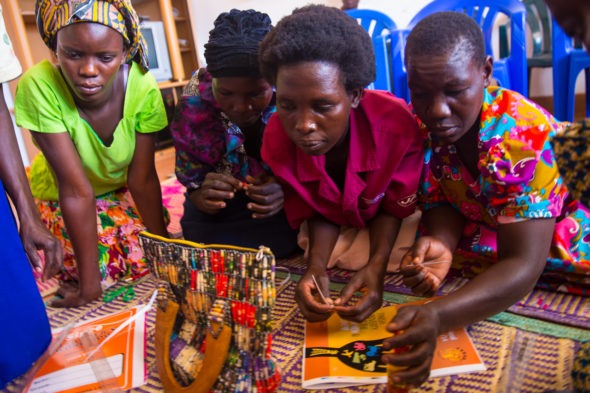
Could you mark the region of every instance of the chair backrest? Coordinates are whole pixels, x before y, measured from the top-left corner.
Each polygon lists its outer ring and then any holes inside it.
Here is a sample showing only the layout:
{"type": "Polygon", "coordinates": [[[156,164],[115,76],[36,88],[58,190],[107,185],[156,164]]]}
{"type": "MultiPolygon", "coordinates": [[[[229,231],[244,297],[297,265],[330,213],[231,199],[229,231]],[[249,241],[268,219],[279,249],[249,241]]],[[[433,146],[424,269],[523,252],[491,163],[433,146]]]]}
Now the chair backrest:
{"type": "Polygon", "coordinates": [[[394,21],[387,15],[378,11],[367,9],[352,9],[344,11],[350,16],[355,19],[367,32],[371,36],[375,53],[376,71],[376,80],[367,88],[371,88],[390,91],[401,98],[407,99],[407,90],[406,86],[396,86],[393,81],[393,76],[400,71],[400,66],[403,70],[403,64],[399,63],[402,58],[397,54],[392,53],[392,51],[401,50],[399,46],[392,47],[391,42],[391,34],[396,34],[397,27],[394,21]]]}
{"type": "Polygon", "coordinates": [[[586,51],[581,44],[576,39],[569,37],[557,22],[552,18],[552,39],[553,43],[552,48],[552,53],[554,57],[555,61],[559,61],[556,59],[563,59],[567,55],[574,53],[581,53],[586,51]]]}
{"type": "Polygon", "coordinates": [[[543,53],[551,53],[552,48],[551,41],[551,17],[547,7],[543,0],[522,0],[526,8],[526,20],[530,30],[532,38],[532,55],[534,56],[543,53]]]}
{"type": "Polygon", "coordinates": [[[578,41],[568,36],[556,21],[552,19],[552,55],[553,77],[553,98],[554,108],[553,113],[558,120],[574,121],[575,95],[575,88],[578,75],[581,71],[585,71],[586,93],[586,116],[590,116],[590,55],[578,41]]]}
{"type": "MultiPolygon", "coordinates": [[[[552,48],[551,41],[551,16],[546,5],[543,0],[523,0],[526,10],[526,22],[530,32],[531,40],[531,53],[528,58],[529,68],[534,67],[551,67],[551,54],[552,48]]],[[[508,32],[508,28],[507,24],[502,24],[499,28],[499,48],[500,58],[507,57],[509,53],[508,32]]]]}
{"type": "Polygon", "coordinates": [[[525,5],[518,0],[434,0],[419,11],[409,24],[407,28],[411,29],[421,20],[432,13],[446,11],[454,11],[463,12],[470,16],[481,26],[484,37],[486,53],[494,58],[494,68],[493,75],[502,86],[516,91],[526,96],[528,95],[527,61],[526,56],[526,12],[525,5]],[[510,54],[504,58],[494,56],[493,35],[497,17],[502,14],[506,15],[510,20],[510,54]]]}
{"type": "Polygon", "coordinates": [[[350,16],[356,19],[357,21],[369,34],[373,38],[380,35],[387,34],[392,31],[397,29],[395,22],[387,15],[378,11],[367,9],[351,9],[344,11],[350,16]]]}

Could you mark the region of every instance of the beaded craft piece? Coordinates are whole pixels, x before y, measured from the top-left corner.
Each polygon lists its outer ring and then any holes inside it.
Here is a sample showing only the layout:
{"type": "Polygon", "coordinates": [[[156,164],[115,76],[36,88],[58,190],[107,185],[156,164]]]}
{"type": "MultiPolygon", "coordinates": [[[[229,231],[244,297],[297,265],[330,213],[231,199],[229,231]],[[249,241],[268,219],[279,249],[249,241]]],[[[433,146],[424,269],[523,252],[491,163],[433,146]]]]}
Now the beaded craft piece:
{"type": "MultiPolygon", "coordinates": [[[[158,304],[162,311],[166,310],[170,301],[179,305],[169,342],[169,362],[175,379],[184,388],[193,382],[201,384],[202,380],[199,373],[210,373],[205,363],[210,359],[206,355],[207,350],[220,335],[223,328],[228,327],[232,331],[227,356],[211,388],[211,392],[274,392],[281,378],[271,353],[272,337],[272,312],[276,297],[275,280],[275,257],[268,248],[253,249],[223,245],[204,245],[182,240],[166,239],[143,231],[139,237],[150,271],[158,278],[160,293],[158,304]]],[[[157,336],[159,324],[165,319],[157,313],[156,326],[157,336]]],[[[167,372],[159,368],[160,374],[167,372]]]]}

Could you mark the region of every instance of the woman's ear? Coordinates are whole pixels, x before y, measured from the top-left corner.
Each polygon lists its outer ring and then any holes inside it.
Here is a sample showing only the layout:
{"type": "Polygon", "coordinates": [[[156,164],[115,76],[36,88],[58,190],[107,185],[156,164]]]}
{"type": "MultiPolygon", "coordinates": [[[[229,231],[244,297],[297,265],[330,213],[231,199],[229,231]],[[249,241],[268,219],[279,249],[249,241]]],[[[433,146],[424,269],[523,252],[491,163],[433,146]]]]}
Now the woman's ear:
{"type": "Polygon", "coordinates": [[[351,107],[353,108],[357,108],[359,104],[364,91],[364,88],[356,88],[352,90],[351,95],[351,107]]]}
{"type": "Polygon", "coordinates": [[[486,87],[490,85],[490,82],[492,78],[493,66],[493,61],[492,57],[488,55],[488,56],[485,57],[484,62],[482,66],[482,68],[484,79],[484,84],[486,87]]]}

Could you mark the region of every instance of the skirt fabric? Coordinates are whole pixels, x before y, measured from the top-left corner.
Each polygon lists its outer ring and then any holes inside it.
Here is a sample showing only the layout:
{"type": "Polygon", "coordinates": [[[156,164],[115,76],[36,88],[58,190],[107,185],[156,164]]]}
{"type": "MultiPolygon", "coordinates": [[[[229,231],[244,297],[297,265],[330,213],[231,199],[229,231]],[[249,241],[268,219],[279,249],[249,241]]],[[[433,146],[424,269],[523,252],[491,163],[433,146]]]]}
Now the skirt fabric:
{"type": "Polygon", "coordinates": [[[251,218],[252,212],[245,207],[250,200],[243,192],[238,192],[233,199],[226,201],[226,207],[217,213],[212,215],[201,212],[195,207],[190,198],[186,198],[184,205],[184,212],[181,222],[184,239],[205,244],[225,244],[253,248],[257,248],[262,245],[269,247],[276,258],[285,258],[301,250],[297,247],[297,231],[290,227],[283,211],[271,217],[263,219],[255,219],[251,218]]]}
{"type": "MultiPolygon", "coordinates": [[[[122,278],[131,277],[144,274],[148,271],[138,239],[139,232],[146,229],[142,223],[130,193],[126,187],[118,190],[96,197],[96,211],[98,239],[99,265],[102,277],[102,287],[106,288],[114,284],[122,278]]],[[[53,235],[60,239],[64,254],[64,270],[60,276],[62,281],[78,281],[78,275],[73,248],[66,229],[61,210],[57,201],[44,201],[36,200],[42,219],[53,235]]]]}
{"type": "MultiPolygon", "coordinates": [[[[359,270],[368,263],[370,246],[369,230],[366,228],[360,229],[348,227],[342,227],[338,238],[331,255],[327,267],[329,268],[338,267],[343,269],[355,271],[359,270]]],[[[421,215],[422,214],[418,211],[403,220],[401,227],[390,255],[387,267],[387,272],[394,272],[398,270],[402,257],[410,246],[414,243],[421,215]]],[[[305,252],[304,258],[307,258],[309,250],[309,236],[306,221],[301,226],[298,238],[298,244],[305,252]]]]}

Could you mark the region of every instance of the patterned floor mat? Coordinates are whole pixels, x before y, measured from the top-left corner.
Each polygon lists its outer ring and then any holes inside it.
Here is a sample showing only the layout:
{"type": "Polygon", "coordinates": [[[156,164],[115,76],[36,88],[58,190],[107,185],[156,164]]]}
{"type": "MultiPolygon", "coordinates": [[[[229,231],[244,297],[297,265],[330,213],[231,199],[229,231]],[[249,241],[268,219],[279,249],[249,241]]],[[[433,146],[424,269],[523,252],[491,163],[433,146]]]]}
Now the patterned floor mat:
{"type": "MultiPolygon", "coordinates": [[[[502,391],[502,386],[511,386],[509,391],[528,392],[543,392],[547,390],[571,389],[572,383],[570,376],[575,352],[578,345],[576,341],[527,332],[488,321],[483,321],[470,326],[468,330],[487,367],[487,371],[431,379],[418,389],[413,389],[412,392],[460,392],[473,393],[502,391]],[[523,347],[517,342],[527,342],[526,351],[526,361],[518,361],[522,357],[523,347]],[[509,373],[516,368],[520,369],[519,373],[509,373]]],[[[282,373],[282,380],[277,392],[301,392],[301,364],[303,333],[303,319],[294,301],[295,281],[278,278],[277,283],[277,298],[274,314],[274,323],[273,352],[282,373]]],[[[88,319],[104,315],[139,304],[146,304],[155,288],[155,283],[149,276],[145,281],[136,285],[136,296],[131,302],[127,303],[117,299],[109,303],[95,301],[83,307],[68,309],[58,309],[48,308],[48,314],[53,328],[65,325],[72,321],[88,319]]],[[[130,391],[142,393],[163,392],[155,364],[154,336],[155,324],[155,310],[148,312],[146,352],[147,384],[130,391]]],[[[337,389],[323,390],[327,393],[350,392],[385,392],[385,385],[368,385],[349,389],[337,389]]],[[[2,392],[11,393],[20,392],[21,388],[18,383],[22,380],[18,380],[2,392]]],[[[403,295],[389,294],[389,297],[403,295]]]]}
{"type": "MultiPolygon", "coordinates": [[[[426,384],[411,392],[498,392],[510,385],[510,391],[527,392],[541,392],[549,390],[563,390],[572,388],[571,373],[574,353],[579,345],[577,341],[534,333],[484,320],[469,327],[469,331],[487,367],[485,372],[430,379],[426,384]],[[517,361],[522,355],[522,342],[527,342],[527,362],[517,361]],[[520,369],[519,373],[509,373],[516,368],[520,369]]],[[[282,374],[282,381],[278,392],[301,392],[301,355],[303,335],[303,320],[294,301],[295,281],[289,281],[279,288],[274,315],[275,328],[273,350],[282,374]]],[[[590,299],[540,290],[536,290],[509,309],[512,313],[552,322],[590,329],[590,299]]],[[[117,300],[110,303],[96,301],[86,306],[73,309],[58,309],[48,308],[48,314],[53,328],[63,326],[72,321],[94,318],[125,308],[146,303],[155,288],[153,280],[149,278],[136,286],[136,296],[130,304],[117,300]]],[[[163,392],[156,368],[154,344],[155,328],[155,311],[150,311],[147,318],[146,359],[147,383],[131,391],[141,393],[163,392]]],[[[163,201],[171,216],[169,231],[181,237],[180,220],[184,198],[182,185],[173,178],[162,183],[163,201]]],[[[400,303],[409,292],[402,284],[400,277],[389,274],[385,279],[386,299],[400,303]]],[[[306,271],[302,256],[276,262],[296,275],[306,271]]],[[[339,389],[323,390],[327,393],[350,392],[385,392],[385,385],[368,385],[351,389],[339,389]]],[[[344,283],[348,281],[352,273],[341,269],[333,269],[329,271],[333,282],[344,283]]],[[[57,288],[57,280],[38,284],[42,294],[49,298],[57,288]]],[[[464,283],[465,279],[453,276],[443,285],[442,292],[451,291],[464,283]]],[[[21,390],[20,379],[1,392],[17,393],[21,390]]]]}

